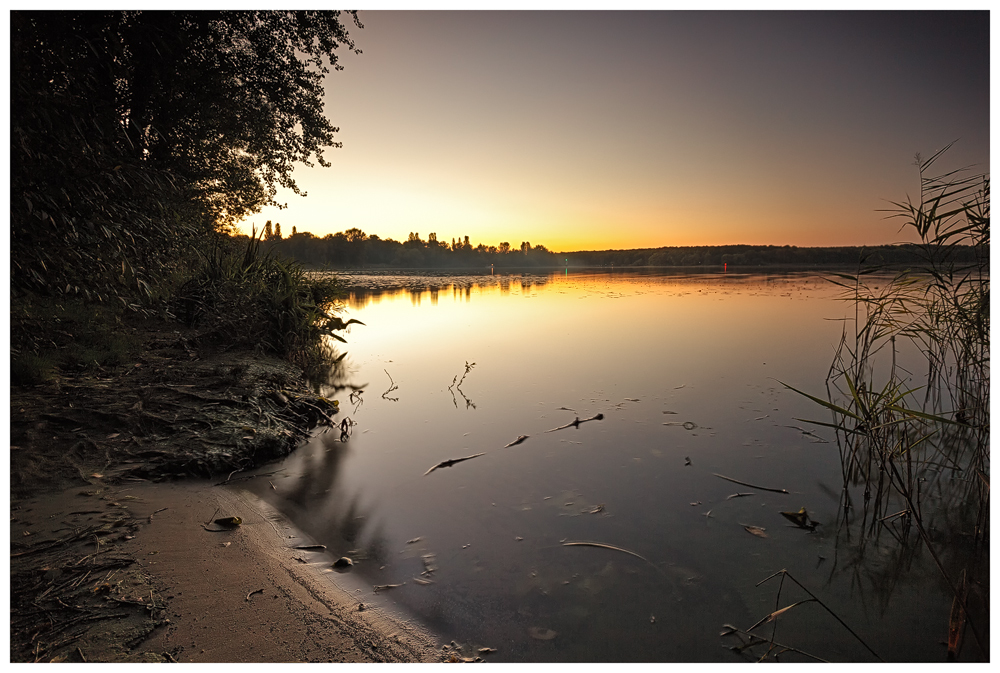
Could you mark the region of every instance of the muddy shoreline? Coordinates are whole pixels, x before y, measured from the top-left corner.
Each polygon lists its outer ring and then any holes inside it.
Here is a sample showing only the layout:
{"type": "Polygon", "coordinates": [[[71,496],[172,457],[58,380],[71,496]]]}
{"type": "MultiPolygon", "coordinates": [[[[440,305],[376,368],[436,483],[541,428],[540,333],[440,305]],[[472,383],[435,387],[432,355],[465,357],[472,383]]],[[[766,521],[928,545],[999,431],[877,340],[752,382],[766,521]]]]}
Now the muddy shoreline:
{"type": "Polygon", "coordinates": [[[405,662],[441,660],[430,635],[356,599],[322,574],[330,572],[325,555],[292,549],[297,531],[264,505],[227,487],[213,486],[240,472],[286,456],[319,424],[350,432],[334,403],[311,392],[301,372],[284,361],[199,344],[196,335],[165,323],[142,326],[143,356],[118,369],[62,376],[45,385],[11,389],[10,560],[11,660],[15,662],[83,661],[130,662],[282,662],[286,661],[405,662]],[[244,520],[236,529],[217,532],[211,523],[214,512],[244,520]]]}

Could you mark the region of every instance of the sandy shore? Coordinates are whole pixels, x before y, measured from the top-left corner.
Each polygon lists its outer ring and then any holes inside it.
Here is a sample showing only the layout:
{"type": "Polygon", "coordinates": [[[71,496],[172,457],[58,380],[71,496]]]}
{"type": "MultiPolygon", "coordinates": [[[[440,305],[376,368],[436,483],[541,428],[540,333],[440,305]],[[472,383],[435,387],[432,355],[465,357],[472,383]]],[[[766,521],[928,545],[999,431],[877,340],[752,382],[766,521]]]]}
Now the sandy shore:
{"type": "MultiPolygon", "coordinates": [[[[96,582],[87,595],[103,593],[104,600],[115,607],[151,604],[147,612],[133,608],[144,622],[125,629],[130,618],[101,617],[57,653],[43,626],[37,635],[39,660],[225,662],[428,662],[443,660],[429,633],[371,603],[359,609],[364,594],[329,576],[330,558],[327,554],[293,549],[305,542],[288,522],[247,493],[202,483],[136,483],[85,492],[79,488],[21,503],[12,513],[11,540],[18,540],[27,530],[34,540],[66,539],[66,523],[81,527],[127,512],[130,533],[103,543],[104,548],[135,560],[126,573],[114,574],[102,590],[100,575],[88,573],[83,589],[96,582]],[[204,523],[225,516],[238,516],[244,522],[235,529],[214,532],[219,526],[204,523]]],[[[110,557],[89,553],[83,562],[53,561],[40,552],[11,560],[38,567],[22,568],[22,577],[45,579],[56,572],[52,587],[74,570],[110,557]]],[[[102,552],[102,543],[91,535],[75,553],[102,552]]],[[[69,544],[57,546],[66,554],[69,544]]]]}

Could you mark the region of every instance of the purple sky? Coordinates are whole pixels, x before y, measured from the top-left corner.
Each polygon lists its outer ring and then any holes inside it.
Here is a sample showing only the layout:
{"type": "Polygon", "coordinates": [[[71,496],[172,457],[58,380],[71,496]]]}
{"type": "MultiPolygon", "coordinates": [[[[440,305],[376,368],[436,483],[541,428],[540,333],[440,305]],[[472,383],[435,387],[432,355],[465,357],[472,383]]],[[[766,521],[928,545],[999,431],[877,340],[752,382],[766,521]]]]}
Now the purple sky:
{"type": "Polygon", "coordinates": [[[950,142],[959,141],[940,162],[943,170],[976,164],[979,171],[989,171],[989,16],[987,12],[389,12],[362,10],[363,29],[352,33],[363,55],[342,54],[343,70],[328,76],[326,113],[339,128],[344,148],[326,152],[334,167],[296,170],[296,179],[309,197],[279,194],[287,210],[268,209],[244,222],[279,221],[286,236],[294,226],[319,236],[357,226],[368,233],[404,241],[410,231],[447,240],[468,235],[474,244],[529,241],[557,250],[727,244],[858,245],[896,242],[908,237],[878,209],[919,192],[914,153],[929,156],[950,142]]]}

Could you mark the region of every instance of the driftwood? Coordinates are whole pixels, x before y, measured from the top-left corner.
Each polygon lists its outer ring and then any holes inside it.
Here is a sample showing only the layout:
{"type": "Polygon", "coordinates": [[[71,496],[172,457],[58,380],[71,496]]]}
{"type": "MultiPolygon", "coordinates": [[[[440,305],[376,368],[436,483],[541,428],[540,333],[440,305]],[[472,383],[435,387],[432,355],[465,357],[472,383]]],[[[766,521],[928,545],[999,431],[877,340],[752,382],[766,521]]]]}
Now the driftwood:
{"type": "Polygon", "coordinates": [[[406,582],[396,584],[374,585],[374,592],[377,593],[381,591],[400,587],[406,584],[406,582]]]}
{"type": "Polygon", "coordinates": [[[460,462],[484,455],[485,455],[485,452],[481,452],[470,456],[454,459],[445,460],[430,468],[424,475],[425,477],[435,470],[441,468],[446,468],[460,462]]]}
{"type": "Polygon", "coordinates": [[[594,542],[580,541],[562,542],[562,546],[589,546],[619,551],[634,556],[650,564],[650,561],[639,554],[623,548],[607,544],[594,542]]]}
{"type": "Polygon", "coordinates": [[[789,492],[784,489],[778,489],[763,487],[752,484],[734,479],[714,472],[713,475],[723,479],[737,484],[742,485],[760,490],[779,493],[788,494],[789,492]]]}
{"type": "Polygon", "coordinates": [[[504,446],[503,448],[506,448],[517,445],[529,438],[529,436],[525,435],[520,435],[513,441],[504,446]]]}
{"type": "Polygon", "coordinates": [[[574,421],[562,426],[545,431],[546,433],[553,432],[571,427],[578,428],[580,424],[590,421],[598,420],[603,420],[604,416],[601,412],[592,417],[585,419],[580,419],[578,416],[574,421]]]}

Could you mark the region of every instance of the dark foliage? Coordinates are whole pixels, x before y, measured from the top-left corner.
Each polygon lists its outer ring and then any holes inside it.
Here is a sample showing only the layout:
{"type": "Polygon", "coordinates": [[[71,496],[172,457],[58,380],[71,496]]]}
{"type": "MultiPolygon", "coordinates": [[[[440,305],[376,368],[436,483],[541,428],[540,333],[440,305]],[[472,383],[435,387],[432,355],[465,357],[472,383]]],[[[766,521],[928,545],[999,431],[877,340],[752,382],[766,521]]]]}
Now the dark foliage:
{"type": "Polygon", "coordinates": [[[277,184],[298,191],[290,174],[295,163],[325,162],[322,149],[334,146],[335,127],[322,115],[323,75],[337,65],[336,48],[355,48],[337,12],[49,12],[11,13],[11,283],[14,293],[29,291],[120,301],[135,308],[158,293],[158,285],[195,241],[274,201],[277,184]]]}
{"type": "MultiPolygon", "coordinates": [[[[405,242],[379,238],[354,228],[319,238],[308,232],[297,232],[283,239],[280,234],[280,226],[267,221],[264,240],[273,252],[315,268],[477,268],[584,267],[724,267],[736,271],[778,266],[802,268],[836,267],[855,268],[862,259],[869,266],[916,267],[924,261],[927,252],[921,244],[862,247],[814,247],[741,245],[672,247],[556,253],[542,245],[532,246],[530,242],[522,242],[517,249],[504,241],[497,246],[472,245],[467,236],[462,240],[452,240],[450,245],[431,233],[425,242],[417,233],[411,233],[405,242]]],[[[988,239],[971,246],[965,242],[953,246],[952,254],[957,261],[971,262],[988,252],[988,239]]]]}

